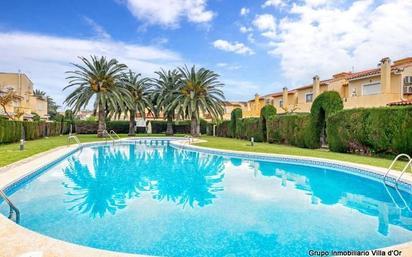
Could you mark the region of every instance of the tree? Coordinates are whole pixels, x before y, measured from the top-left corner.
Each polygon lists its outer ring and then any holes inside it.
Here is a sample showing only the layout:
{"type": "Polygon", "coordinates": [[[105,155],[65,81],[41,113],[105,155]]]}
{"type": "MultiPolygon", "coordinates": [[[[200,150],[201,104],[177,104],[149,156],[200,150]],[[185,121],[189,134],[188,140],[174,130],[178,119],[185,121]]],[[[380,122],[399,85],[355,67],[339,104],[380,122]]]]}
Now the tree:
{"type": "MultiPolygon", "coordinates": [[[[12,115],[7,112],[6,107],[8,105],[12,103],[13,102],[19,101],[24,98],[23,97],[19,96],[14,89],[8,89],[6,92],[2,93],[0,93],[0,106],[2,107],[3,111],[6,115],[8,118],[13,120],[14,118],[12,115]]],[[[18,117],[22,115],[17,114],[18,117]]]]}
{"type": "Polygon", "coordinates": [[[174,134],[173,129],[173,120],[175,113],[175,108],[172,106],[168,107],[178,95],[179,91],[180,81],[181,76],[177,70],[170,70],[166,71],[162,69],[163,70],[155,72],[158,76],[158,78],[152,80],[154,86],[154,90],[153,97],[158,111],[162,111],[167,121],[166,135],[170,136],[174,134]]]}
{"type": "Polygon", "coordinates": [[[141,73],[134,73],[130,69],[128,73],[124,73],[122,78],[123,84],[130,94],[131,98],[131,105],[129,106],[126,105],[126,111],[128,111],[130,115],[129,131],[128,136],[135,136],[135,127],[136,123],[135,119],[136,117],[136,113],[140,113],[143,118],[145,117],[146,110],[150,110],[152,109],[150,84],[148,82],[150,81],[146,78],[141,78],[141,73]]]}
{"type": "Polygon", "coordinates": [[[168,107],[165,111],[169,111],[175,108],[178,115],[183,115],[190,119],[191,119],[191,132],[192,136],[200,136],[200,113],[209,113],[214,119],[221,118],[224,112],[223,102],[224,100],[224,94],[220,88],[224,85],[218,80],[219,75],[210,70],[203,68],[196,70],[195,65],[190,69],[186,66],[178,69],[181,75],[179,90],[177,96],[168,107]]]}
{"type": "Polygon", "coordinates": [[[121,79],[123,75],[123,71],[128,67],[125,65],[120,63],[115,59],[108,60],[103,56],[99,58],[91,55],[90,60],[84,57],[79,57],[82,62],[82,65],[73,63],[76,69],[73,71],[68,71],[69,76],[67,77],[68,83],[64,90],[71,87],[77,87],[65,100],[65,103],[76,113],[82,109],[86,108],[94,96],[94,111],[98,113],[98,128],[97,133],[98,137],[103,137],[106,126],[105,120],[108,108],[115,110],[125,110],[125,105],[130,104],[129,100],[131,99],[130,93],[122,85],[121,79]]]}
{"type": "Polygon", "coordinates": [[[35,89],[37,90],[33,90],[33,95],[38,98],[44,100],[42,99],[46,99],[46,92],[45,92],[41,90],[35,89]]]}
{"type": "Polygon", "coordinates": [[[60,106],[56,104],[56,103],[52,97],[48,96],[47,95],[46,101],[47,99],[47,112],[51,120],[58,120],[57,115],[58,117],[58,113],[57,110],[60,106]]]}

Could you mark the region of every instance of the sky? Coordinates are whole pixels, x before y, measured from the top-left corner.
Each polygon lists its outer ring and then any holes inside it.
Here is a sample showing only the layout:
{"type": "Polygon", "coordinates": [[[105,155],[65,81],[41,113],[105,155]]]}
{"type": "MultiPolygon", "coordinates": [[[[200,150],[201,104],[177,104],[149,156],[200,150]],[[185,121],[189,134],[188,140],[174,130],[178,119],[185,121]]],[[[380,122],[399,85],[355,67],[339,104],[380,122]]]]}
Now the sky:
{"type": "Polygon", "coordinates": [[[62,90],[67,84],[65,72],[73,69],[72,63],[79,63],[78,56],[103,55],[114,58],[126,64],[134,71],[151,78],[159,68],[170,69],[184,65],[208,68],[218,73],[225,85],[223,89],[227,100],[251,100],[256,92],[261,95],[279,91],[284,87],[292,88],[310,84],[314,75],[326,79],[339,72],[375,68],[381,58],[388,56],[393,60],[412,55],[412,0],[362,0],[356,1],[334,0],[186,0],[44,0],[40,1],[26,0],[12,1],[0,0],[2,11],[0,15],[0,72],[15,72],[20,70],[28,75],[34,83],[34,88],[44,90],[61,105],[71,90],[62,90]]]}

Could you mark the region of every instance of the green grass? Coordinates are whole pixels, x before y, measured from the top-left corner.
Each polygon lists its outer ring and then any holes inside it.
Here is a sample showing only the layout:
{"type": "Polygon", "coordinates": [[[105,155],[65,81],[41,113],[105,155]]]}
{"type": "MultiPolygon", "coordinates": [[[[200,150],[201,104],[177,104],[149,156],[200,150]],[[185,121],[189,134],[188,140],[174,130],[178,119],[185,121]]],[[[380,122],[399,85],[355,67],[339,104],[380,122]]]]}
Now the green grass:
{"type": "MultiPolygon", "coordinates": [[[[352,154],[337,153],[319,149],[309,149],[301,148],[285,145],[262,143],[257,143],[253,146],[251,146],[249,141],[228,138],[205,136],[201,138],[208,141],[204,143],[199,143],[195,145],[220,149],[266,153],[292,155],[323,158],[327,159],[344,161],[375,166],[379,167],[388,168],[392,161],[392,159],[381,158],[364,156],[352,154]]],[[[398,162],[394,168],[400,170],[405,166],[406,162],[398,162]]]]}
{"type": "MultiPolygon", "coordinates": [[[[19,149],[19,143],[7,144],[0,145],[0,167],[2,167],[25,158],[29,157],[34,155],[57,147],[67,145],[67,135],[62,135],[64,136],[59,136],[47,138],[37,139],[39,140],[26,141],[25,146],[25,150],[21,151],[19,149]]],[[[82,143],[98,141],[103,141],[106,139],[97,138],[97,136],[93,134],[94,135],[77,135],[79,139],[82,143]]],[[[158,136],[165,136],[162,134],[138,134],[137,137],[158,136]]],[[[127,134],[120,134],[119,137],[127,137],[127,134]]]]}

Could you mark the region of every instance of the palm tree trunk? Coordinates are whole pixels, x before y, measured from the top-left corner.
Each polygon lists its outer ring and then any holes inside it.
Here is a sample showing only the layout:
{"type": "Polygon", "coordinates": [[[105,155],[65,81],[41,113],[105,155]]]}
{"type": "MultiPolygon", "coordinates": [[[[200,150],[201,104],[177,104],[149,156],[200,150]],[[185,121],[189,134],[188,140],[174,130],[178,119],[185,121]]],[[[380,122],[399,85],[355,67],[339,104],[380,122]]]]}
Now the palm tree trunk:
{"type": "Polygon", "coordinates": [[[199,137],[200,137],[201,133],[200,130],[200,121],[197,120],[196,132],[196,136],[199,137]]]}
{"type": "Polygon", "coordinates": [[[98,125],[97,136],[100,137],[105,137],[104,132],[106,129],[106,125],[105,120],[106,116],[105,113],[105,109],[102,103],[100,101],[98,108],[98,125]]]}
{"type": "Polygon", "coordinates": [[[167,123],[166,134],[165,132],[166,136],[172,136],[174,132],[173,133],[173,128],[172,117],[173,116],[169,115],[167,117],[167,123]]]}
{"type": "Polygon", "coordinates": [[[136,112],[131,110],[130,112],[130,116],[129,129],[128,136],[135,136],[135,130],[136,122],[135,120],[136,112]]]}
{"type": "Polygon", "coordinates": [[[197,121],[195,115],[192,115],[191,122],[191,134],[192,136],[196,136],[197,125],[197,121]]]}

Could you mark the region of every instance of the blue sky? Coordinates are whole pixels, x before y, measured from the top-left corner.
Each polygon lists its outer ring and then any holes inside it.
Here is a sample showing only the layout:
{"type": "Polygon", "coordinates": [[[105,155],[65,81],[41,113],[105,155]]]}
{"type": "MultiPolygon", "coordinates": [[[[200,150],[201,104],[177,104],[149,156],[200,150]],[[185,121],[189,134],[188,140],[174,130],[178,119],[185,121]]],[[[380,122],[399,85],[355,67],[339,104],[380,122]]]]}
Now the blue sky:
{"type": "Polygon", "coordinates": [[[21,0],[17,1],[3,1],[0,17],[0,71],[15,71],[19,69],[31,76],[36,88],[45,90],[61,104],[68,92],[61,92],[66,83],[64,71],[71,69],[70,62],[77,62],[76,56],[95,54],[117,58],[135,71],[151,77],[160,67],[169,68],[184,64],[202,66],[217,71],[225,85],[224,90],[227,100],[250,100],[255,93],[264,94],[311,83],[311,78],[317,74],[325,79],[337,72],[375,67],[381,57],[389,56],[394,59],[412,55],[412,33],[409,25],[412,21],[412,1],[396,0],[391,1],[375,0],[346,1],[308,0],[293,1],[289,0],[92,0],[86,1],[74,0],[44,1],[21,0]]]}

